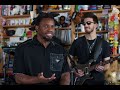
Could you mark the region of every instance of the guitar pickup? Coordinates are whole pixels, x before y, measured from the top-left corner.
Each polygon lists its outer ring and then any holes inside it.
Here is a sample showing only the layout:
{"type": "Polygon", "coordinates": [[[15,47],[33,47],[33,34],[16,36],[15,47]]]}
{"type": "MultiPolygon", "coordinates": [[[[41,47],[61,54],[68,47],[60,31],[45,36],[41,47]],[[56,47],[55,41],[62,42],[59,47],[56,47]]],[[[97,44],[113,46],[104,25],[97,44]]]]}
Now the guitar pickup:
{"type": "Polygon", "coordinates": [[[89,68],[87,67],[83,68],[85,69],[84,72],[85,75],[88,75],[89,73],[89,68]]]}

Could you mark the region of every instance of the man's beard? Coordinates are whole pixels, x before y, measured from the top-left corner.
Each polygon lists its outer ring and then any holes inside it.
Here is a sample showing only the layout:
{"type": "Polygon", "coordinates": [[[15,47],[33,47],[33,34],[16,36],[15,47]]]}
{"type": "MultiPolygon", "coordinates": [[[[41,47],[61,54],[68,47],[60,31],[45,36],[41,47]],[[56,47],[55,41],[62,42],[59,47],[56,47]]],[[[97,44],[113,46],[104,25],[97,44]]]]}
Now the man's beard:
{"type": "Polygon", "coordinates": [[[90,31],[85,30],[86,33],[89,34],[94,31],[93,29],[90,31]]]}
{"type": "Polygon", "coordinates": [[[44,37],[42,38],[46,41],[51,41],[53,37],[51,38],[44,37]]]}

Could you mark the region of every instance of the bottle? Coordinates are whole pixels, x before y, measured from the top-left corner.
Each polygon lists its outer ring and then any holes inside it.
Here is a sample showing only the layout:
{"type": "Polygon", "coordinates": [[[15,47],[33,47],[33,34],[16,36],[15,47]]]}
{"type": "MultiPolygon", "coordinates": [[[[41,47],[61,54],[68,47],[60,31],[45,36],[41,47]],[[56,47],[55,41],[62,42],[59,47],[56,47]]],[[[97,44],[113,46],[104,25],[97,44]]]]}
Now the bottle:
{"type": "Polygon", "coordinates": [[[26,37],[26,31],[24,31],[23,37],[26,37]]]}
{"type": "Polygon", "coordinates": [[[30,5],[27,5],[27,14],[30,14],[30,5]]]}
{"type": "Polygon", "coordinates": [[[30,5],[30,11],[33,11],[33,5],[30,5]]]}
{"type": "Polygon", "coordinates": [[[103,5],[97,5],[97,9],[100,10],[102,10],[103,5]]]}
{"type": "Polygon", "coordinates": [[[25,5],[25,10],[24,14],[27,14],[27,5],[25,5]]]}
{"type": "Polygon", "coordinates": [[[78,6],[80,5],[75,5],[75,11],[78,12],[79,12],[78,6]]]}
{"type": "Polygon", "coordinates": [[[98,24],[98,29],[97,27],[98,31],[102,31],[102,25],[99,19],[98,24]]]}

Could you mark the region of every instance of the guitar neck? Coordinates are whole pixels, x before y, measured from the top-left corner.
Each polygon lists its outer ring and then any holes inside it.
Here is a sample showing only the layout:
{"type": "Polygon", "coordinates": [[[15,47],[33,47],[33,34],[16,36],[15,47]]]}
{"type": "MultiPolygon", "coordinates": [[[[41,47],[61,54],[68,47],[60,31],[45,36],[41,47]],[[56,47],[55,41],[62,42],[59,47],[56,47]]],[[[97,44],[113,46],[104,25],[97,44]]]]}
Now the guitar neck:
{"type": "Polygon", "coordinates": [[[112,60],[114,59],[110,59],[110,60],[105,61],[94,65],[90,66],[89,70],[91,71],[95,69],[95,67],[99,65],[103,65],[103,66],[112,62],[117,59],[112,60]]]}

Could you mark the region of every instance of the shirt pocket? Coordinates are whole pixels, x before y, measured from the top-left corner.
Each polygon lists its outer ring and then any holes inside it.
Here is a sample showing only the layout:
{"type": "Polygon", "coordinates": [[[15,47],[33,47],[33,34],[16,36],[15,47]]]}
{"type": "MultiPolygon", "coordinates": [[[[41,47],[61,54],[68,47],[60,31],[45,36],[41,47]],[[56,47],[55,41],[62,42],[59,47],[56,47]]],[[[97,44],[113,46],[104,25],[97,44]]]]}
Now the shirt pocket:
{"type": "Polygon", "coordinates": [[[64,62],[64,58],[63,54],[60,54],[50,53],[50,70],[53,71],[61,71],[62,69],[63,64],[64,62]]]}

